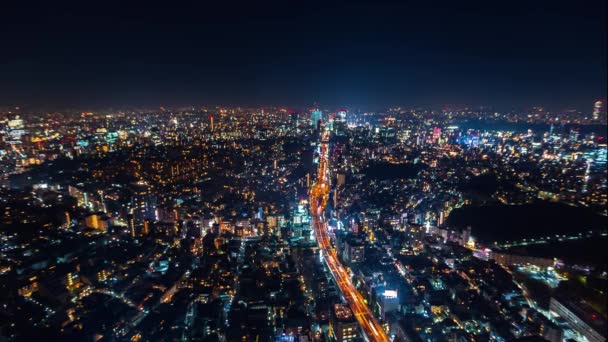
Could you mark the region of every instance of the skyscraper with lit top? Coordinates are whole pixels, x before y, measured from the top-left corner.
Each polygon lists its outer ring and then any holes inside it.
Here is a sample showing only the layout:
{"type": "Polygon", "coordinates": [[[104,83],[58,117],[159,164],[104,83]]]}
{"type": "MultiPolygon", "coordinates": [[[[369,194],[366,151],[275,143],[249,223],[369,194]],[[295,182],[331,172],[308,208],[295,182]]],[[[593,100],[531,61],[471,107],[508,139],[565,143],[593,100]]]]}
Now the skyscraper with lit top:
{"type": "Polygon", "coordinates": [[[319,129],[320,124],[322,120],[322,111],[319,109],[313,109],[311,113],[311,122],[312,124],[314,129],[319,129]]]}
{"type": "Polygon", "coordinates": [[[599,100],[594,103],[594,106],[592,116],[593,120],[599,120],[601,115],[604,110],[604,105],[603,101],[599,100]]]}

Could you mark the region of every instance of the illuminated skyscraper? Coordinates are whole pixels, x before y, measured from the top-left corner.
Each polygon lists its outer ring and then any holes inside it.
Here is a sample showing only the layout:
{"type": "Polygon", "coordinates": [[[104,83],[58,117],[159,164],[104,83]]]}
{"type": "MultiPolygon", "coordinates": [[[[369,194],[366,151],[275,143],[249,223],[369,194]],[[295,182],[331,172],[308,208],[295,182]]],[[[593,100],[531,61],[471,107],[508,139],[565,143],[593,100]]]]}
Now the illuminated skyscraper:
{"type": "Polygon", "coordinates": [[[71,218],[69,212],[66,211],[65,214],[65,228],[68,229],[71,227],[71,218]]]}
{"type": "Polygon", "coordinates": [[[433,130],[433,142],[437,142],[441,137],[442,130],[441,127],[435,127],[433,130]]]}
{"type": "Polygon", "coordinates": [[[347,119],[347,114],[346,110],[339,110],[337,113],[336,121],[342,122],[345,123],[347,119]]]}
{"type": "Polygon", "coordinates": [[[318,109],[316,109],[311,112],[311,122],[313,126],[314,129],[318,129],[322,120],[322,111],[318,109]]]}
{"type": "Polygon", "coordinates": [[[145,219],[155,219],[156,200],[156,196],[152,195],[150,190],[147,184],[142,183],[140,184],[134,184],[133,188],[131,207],[132,212],[134,216],[137,225],[141,225],[145,219]]]}
{"type": "Polygon", "coordinates": [[[18,115],[9,115],[8,117],[7,128],[8,138],[7,142],[10,144],[22,144],[22,136],[26,134],[24,127],[24,123],[22,118],[18,115]]]}
{"type": "Polygon", "coordinates": [[[346,128],[347,118],[347,114],[346,110],[338,110],[338,111],[334,119],[334,122],[333,127],[335,131],[335,134],[339,136],[343,136],[345,134],[346,128]]]}
{"type": "Polygon", "coordinates": [[[386,320],[388,313],[396,311],[399,309],[399,304],[398,291],[395,289],[389,289],[385,287],[383,291],[378,294],[378,307],[380,316],[382,320],[386,320]]]}
{"type": "Polygon", "coordinates": [[[293,214],[292,225],[291,229],[290,236],[294,238],[303,238],[307,241],[310,237],[311,231],[310,226],[311,218],[308,211],[307,204],[305,201],[298,203],[294,209],[293,214]]]}
{"type": "Polygon", "coordinates": [[[604,109],[604,103],[600,100],[599,100],[595,102],[592,115],[594,121],[595,120],[599,120],[602,112],[604,109]]]}
{"type": "Polygon", "coordinates": [[[291,109],[288,111],[289,115],[289,124],[293,130],[294,129],[297,133],[299,130],[299,113],[296,111],[292,109],[291,109]]]}
{"type": "Polygon", "coordinates": [[[330,316],[329,333],[334,340],[340,342],[356,340],[360,338],[358,324],[350,308],[344,304],[335,304],[330,316]]]}

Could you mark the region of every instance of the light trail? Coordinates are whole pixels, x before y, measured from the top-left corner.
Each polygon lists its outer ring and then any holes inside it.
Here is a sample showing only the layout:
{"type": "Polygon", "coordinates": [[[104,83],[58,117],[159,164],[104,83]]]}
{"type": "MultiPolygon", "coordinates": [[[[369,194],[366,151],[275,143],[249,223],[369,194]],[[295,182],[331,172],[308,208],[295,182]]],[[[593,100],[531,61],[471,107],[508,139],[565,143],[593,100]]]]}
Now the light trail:
{"type": "Polygon", "coordinates": [[[383,328],[377,321],[369,309],[363,297],[354,286],[346,269],[339,261],[335,250],[332,246],[327,230],[327,224],[323,216],[323,212],[326,206],[330,190],[328,172],[328,143],[329,133],[325,132],[322,137],[321,153],[319,159],[319,168],[318,177],[310,191],[310,202],[313,221],[313,226],[318,246],[322,251],[326,262],[330,271],[342,293],[349,305],[367,338],[371,341],[390,341],[383,328]]]}

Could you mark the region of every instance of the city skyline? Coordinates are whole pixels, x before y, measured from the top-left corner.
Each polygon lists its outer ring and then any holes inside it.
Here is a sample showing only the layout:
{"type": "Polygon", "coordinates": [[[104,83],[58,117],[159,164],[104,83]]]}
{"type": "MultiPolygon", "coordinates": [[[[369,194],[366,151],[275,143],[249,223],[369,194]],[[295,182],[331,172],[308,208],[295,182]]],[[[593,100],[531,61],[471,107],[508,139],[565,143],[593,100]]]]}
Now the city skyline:
{"type": "Polygon", "coordinates": [[[394,1],[272,2],[145,2],[11,3],[3,6],[0,33],[0,341],[205,342],[607,342],[608,331],[608,149],[606,1],[414,2],[394,1]]]}
{"type": "Polygon", "coordinates": [[[172,108],[132,111],[0,114],[0,299],[3,308],[0,335],[10,341],[99,339],[141,341],[165,340],[319,342],[492,340],[502,342],[537,338],[551,342],[606,341],[606,301],[607,182],[606,103],[597,101],[591,114],[547,112],[540,107],[526,112],[501,113],[457,109],[437,111],[393,108],[380,112],[359,112],[341,108],[332,111],[316,107],[299,111],[282,108],[172,108]]]}

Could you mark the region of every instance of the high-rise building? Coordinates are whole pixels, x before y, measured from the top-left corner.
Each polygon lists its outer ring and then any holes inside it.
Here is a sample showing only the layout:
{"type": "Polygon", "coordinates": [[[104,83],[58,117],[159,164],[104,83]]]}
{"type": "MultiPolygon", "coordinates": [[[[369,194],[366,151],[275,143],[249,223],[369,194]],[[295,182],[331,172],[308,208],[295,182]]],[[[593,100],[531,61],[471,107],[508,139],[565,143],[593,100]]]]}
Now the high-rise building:
{"type": "Polygon", "coordinates": [[[578,141],[579,135],[579,130],[574,128],[570,130],[569,136],[569,140],[573,142],[574,142],[578,141]]]}
{"type": "Polygon", "coordinates": [[[134,215],[129,215],[128,218],[128,225],[131,238],[132,237],[136,237],[137,233],[136,231],[135,220],[133,216],[134,215]]]}
{"type": "Polygon", "coordinates": [[[94,214],[87,216],[85,219],[85,224],[87,228],[103,231],[105,232],[107,229],[107,218],[105,218],[105,219],[98,214],[94,214]]]}
{"type": "Polygon", "coordinates": [[[66,289],[70,291],[74,290],[80,287],[81,285],[80,279],[78,273],[73,273],[71,272],[67,274],[66,281],[66,289]]]}
{"type": "Polygon", "coordinates": [[[345,240],[343,257],[345,261],[349,264],[354,264],[362,262],[365,260],[365,246],[362,240],[359,239],[351,236],[345,240]]]}
{"type": "Polygon", "coordinates": [[[331,114],[328,119],[328,123],[327,127],[329,131],[333,131],[334,128],[335,116],[334,114],[331,114]]]}
{"type": "Polygon", "coordinates": [[[316,109],[311,112],[311,123],[314,129],[319,129],[320,125],[322,121],[322,111],[318,109],[316,109]]]}
{"type": "Polygon", "coordinates": [[[343,173],[338,173],[336,176],[336,185],[337,187],[341,187],[345,185],[346,177],[347,176],[343,173]]]}
{"type": "Polygon", "coordinates": [[[378,293],[378,302],[380,318],[384,321],[387,317],[388,313],[396,311],[399,309],[399,304],[398,291],[395,289],[391,289],[386,288],[380,293],[378,293]]]}
{"type": "Polygon", "coordinates": [[[22,136],[26,134],[26,132],[24,128],[24,124],[23,120],[20,115],[8,115],[7,130],[8,136],[7,143],[12,144],[22,144],[22,136]]]}
{"type": "Polygon", "coordinates": [[[71,227],[71,217],[68,211],[66,211],[65,214],[65,228],[68,229],[71,227]]]}
{"type": "Polygon", "coordinates": [[[143,224],[142,234],[143,236],[147,236],[149,234],[150,230],[150,220],[144,220],[144,226],[143,224]]]}
{"type": "Polygon", "coordinates": [[[291,226],[290,236],[296,238],[300,238],[309,239],[311,230],[310,223],[311,219],[305,202],[300,202],[294,210],[293,215],[292,228],[291,226]]]}
{"type": "Polygon", "coordinates": [[[337,112],[337,116],[335,120],[339,122],[345,123],[347,119],[347,114],[346,110],[340,110],[337,112]]]}
{"type": "Polygon", "coordinates": [[[358,340],[361,337],[359,333],[359,326],[350,308],[344,304],[335,304],[330,319],[330,335],[338,342],[358,340]]]}
{"type": "Polygon", "coordinates": [[[290,117],[290,125],[296,132],[300,131],[298,130],[299,124],[299,114],[297,111],[293,110],[292,109],[289,113],[290,117]]]}
{"type": "Polygon", "coordinates": [[[433,142],[437,142],[441,137],[442,131],[441,127],[435,127],[433,130],[433,138],[432,136],[433,142]]]}
{"type": "Polygon", "coordinates": [[[334,118],[333,129],[336,135],[340,136],[344,135],[346,131],[347,117],[347,112],[344,110],[339,110],[334,118]]]}
{"type": "Polygon", "coordinates": [[[603,111],[604,111],[604,105],[603,101],[599,100],[594,103],[594,106],[592,114],[593,120],[599,120],[603,111]]]}
{"type": "Polygon", "coordinates": [[[132,188],[132,196],[131,209],[134,216],[136,225],[141,226],[144,220],[149,219],[151,220],[155,218],[156,214],[156,197],[152,195],[148,185],[146,184],[141,184],[137,183],[132,188]]]}
{"type": "Polygon", "coordinates": [[[266,217],[266,226],[269,234],[276,234],[276,233],[278,230],[278,217],[273,215],[270,215],[266,217]]]}

